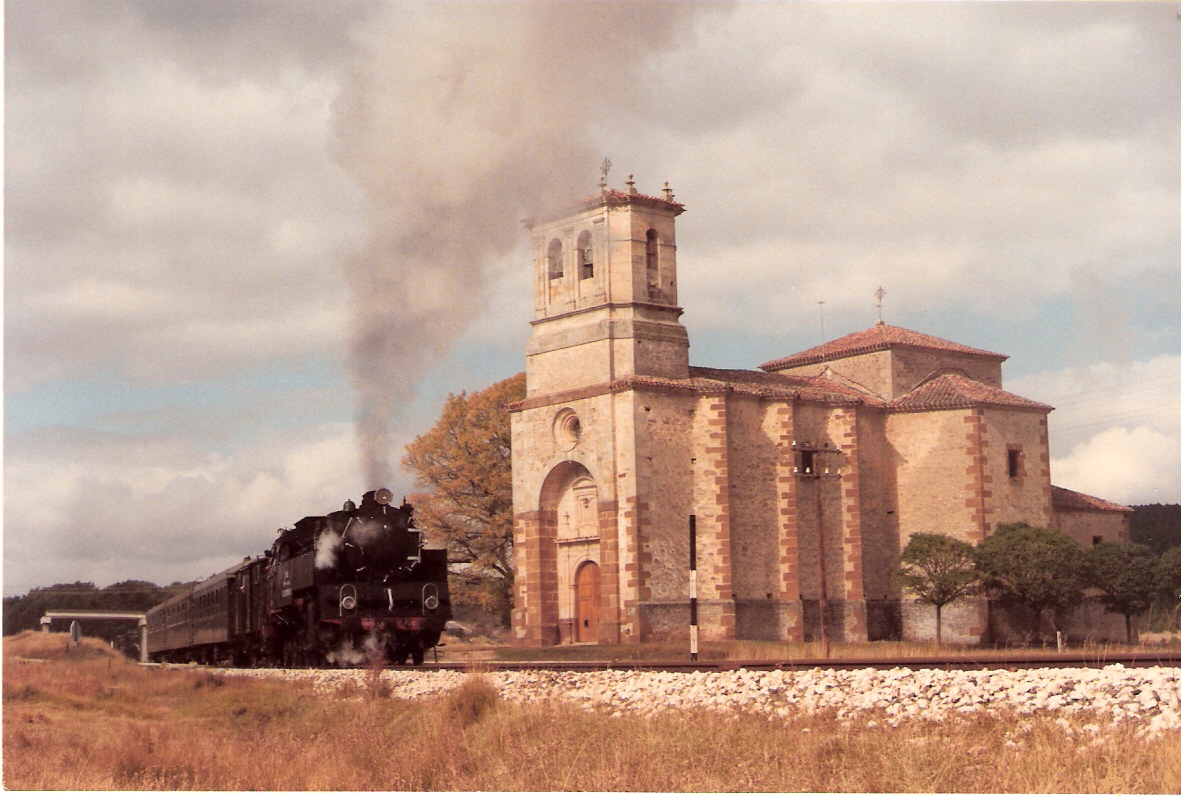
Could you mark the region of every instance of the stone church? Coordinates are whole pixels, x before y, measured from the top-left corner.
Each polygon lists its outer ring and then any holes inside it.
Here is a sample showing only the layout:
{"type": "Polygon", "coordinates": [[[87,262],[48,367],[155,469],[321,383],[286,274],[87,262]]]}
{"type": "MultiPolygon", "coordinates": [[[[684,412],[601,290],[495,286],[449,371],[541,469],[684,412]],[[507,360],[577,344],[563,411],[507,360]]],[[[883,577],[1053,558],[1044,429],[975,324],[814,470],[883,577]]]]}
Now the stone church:
{"type": "MultiPolygon", "coordinates": [[[[639,194],[630,178],[624,191],[606,187],[565,212],[526,221],[533,243],[535,310],[526,354],[527,395],[512,412],[516,579],[513,636],[518,644],[623,643],[689,637],[689,523],[696,520],[698,620],[702,639],[816,640],[823,610],[829,637],[837,640],[934,639],[934,612],[899,595],[890,583],[901,549],[914,532],[940,532],[976,544],[1002,523],[1021,521],[1062,530],[1085,548],[1103,540],[1127,540],[1130,508],[1051,486],[1047,417],[1052,407],[1003,391],[1001,368],[1006,356],[882,323],[750,370],[690,366],[688,337],[678,304],[675,219],[685,210],[666,186],[661,196],[639,194]]],[[[957,602],[944,610],[945,640],[981,641],[1004,636],[985,599],[957,602]]]]}

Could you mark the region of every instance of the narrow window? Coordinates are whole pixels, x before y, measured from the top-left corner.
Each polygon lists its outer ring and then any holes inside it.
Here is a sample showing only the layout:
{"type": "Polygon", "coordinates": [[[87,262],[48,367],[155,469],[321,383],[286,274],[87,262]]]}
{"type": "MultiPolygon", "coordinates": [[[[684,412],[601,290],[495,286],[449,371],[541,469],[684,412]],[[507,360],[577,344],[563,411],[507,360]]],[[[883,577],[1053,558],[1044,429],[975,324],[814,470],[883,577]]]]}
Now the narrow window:
{"type": "Polygon", "coordinates": [[[562,262],[563,248],[559,239],[555,238],[549,244],[547,260],[548,260],[548,275],[551,280],[563,277],[563,267],[562,262]]]}
{"type": "Polygon", "coordinates": [[[1092,536],[1092,546],[1097,546],[1103,542],[1103,536],[1092,536]]]}
{"type": "Polygon", "coordinates": [[[653,229],[648,229],[646,236],[646,273],[648,286],[650,294],[654,294],[659,288],[658,240],[656,231],[653,229]]]}
{"type": "Polygon", "coordinates": [[[1009,448],[1008,453],[1008,476],[1011,478],[1018,478],[1021,474],[1021,453],[1020,449],[1009,448]]]}
{"type": "Polygon", "coordinates": [[[583,231],[579,237],[577,247],[580,279],[588,279],[594,277],[593,250],[591,238],[589,231],[583,231]]]}
{"type": "Polygon", "coordinates": [[[810,475],[814,473],[814,451],[805,450],[801,452],[801,472],[810,475]]]}

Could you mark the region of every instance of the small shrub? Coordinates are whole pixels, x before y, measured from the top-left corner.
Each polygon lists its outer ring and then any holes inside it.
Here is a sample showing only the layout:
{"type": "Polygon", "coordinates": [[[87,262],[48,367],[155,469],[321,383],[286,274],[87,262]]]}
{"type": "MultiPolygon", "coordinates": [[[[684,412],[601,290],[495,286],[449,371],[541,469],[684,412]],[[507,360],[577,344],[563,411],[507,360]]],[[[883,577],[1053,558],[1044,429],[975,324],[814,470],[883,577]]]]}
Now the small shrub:
{"type": "Polygon", "coordinates": [[[449,716],[462,727],[467,727],[477,722],[483,717],[497,708],[501,701],[498,689],[489,679],[481,675],[473,675],[466,678],[460,687],[448,694],[446,701],[446,709],[449,716]]]}
{"type": "Polygon", "coordinates": [[[225,680],[219,675],[211,673],[203,673],[196,678],[194,682],[194,689],[198,690],[211,687],[218,688],[225,686],[225,680]]]}

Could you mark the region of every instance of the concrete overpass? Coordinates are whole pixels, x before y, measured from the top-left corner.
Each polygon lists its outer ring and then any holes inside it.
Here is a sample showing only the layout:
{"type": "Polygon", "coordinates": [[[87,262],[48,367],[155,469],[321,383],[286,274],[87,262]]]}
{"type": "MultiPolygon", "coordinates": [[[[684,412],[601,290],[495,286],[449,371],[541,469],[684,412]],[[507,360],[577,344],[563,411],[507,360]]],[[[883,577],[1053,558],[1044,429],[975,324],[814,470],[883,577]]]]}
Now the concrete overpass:
{"type": "Polygon", "coordinates": [[[139,659],[141,663],[147,662],[147,612],[87,610],[48,610],[42,617],[40,621],[43,633],[49,633],[51,623],[55,620],[122,620],[137,621],[140,631],[139,659]]]}

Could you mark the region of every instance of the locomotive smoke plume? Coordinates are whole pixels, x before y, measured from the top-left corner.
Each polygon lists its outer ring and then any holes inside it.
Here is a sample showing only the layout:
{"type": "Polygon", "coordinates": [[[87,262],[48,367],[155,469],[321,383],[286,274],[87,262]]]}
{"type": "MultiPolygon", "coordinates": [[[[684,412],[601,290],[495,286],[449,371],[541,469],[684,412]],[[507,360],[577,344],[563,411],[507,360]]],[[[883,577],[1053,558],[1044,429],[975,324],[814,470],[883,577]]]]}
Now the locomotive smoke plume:
{"type": "Polygon", "coordinates": [[[646,60],[676,44],[700,4],[546,1],[542,3],[412,3],[382,7],[357,35],[359,54],[334,108],[335,156],[365,191],[369,216],[365,237],[344,263],[353,303],[351,373],[358,399],[357,424],[368,485],[391,482],[392,427],[426,369],[461,335],[486,301],[486,267],[509,254],[522,239],[520,220],[540,210],[594,192],[603,151],[595,148],[590,126],[606,126],[621,110],[637,113],[646,60]]]}

